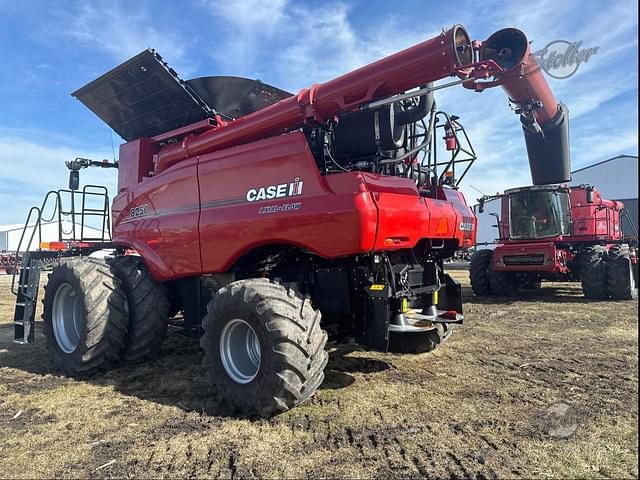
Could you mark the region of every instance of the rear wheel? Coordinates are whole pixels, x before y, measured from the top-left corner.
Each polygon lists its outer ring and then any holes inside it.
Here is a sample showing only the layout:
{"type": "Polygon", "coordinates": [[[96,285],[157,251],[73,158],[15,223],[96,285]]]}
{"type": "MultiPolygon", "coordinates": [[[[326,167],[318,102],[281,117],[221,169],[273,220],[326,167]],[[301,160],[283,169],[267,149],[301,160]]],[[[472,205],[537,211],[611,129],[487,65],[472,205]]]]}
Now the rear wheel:
{"type": "Polygon", "coordinates": [[[612,248],[609,252],[606,264],[606,281],[608,294],[614,299],[623,300],[637,298],[637,288],[632,264],[630,258],[628,245],[621,245],[620,248],[612,248]]]}
{"type": "Polygon", "coordinates": [[[493,252],[492,250],[477,250],[471,258],[470,265],[470,280],[473,292],[477,295],[489,295],[492,293],[489,281],[488,273],[491,268],[491,264],[493,252]]]}
{"type": "Polygon", "coordinates": [[[113,367],[118,361],[123,350],[129,315],[126,297],[120,282],[113,269],[103,262],[92,258],[80,258],[67,261],[54,268],[45,287],[43,320],[47,346],[52,362],[56,369],[70,376],[85,377],[113,367]]]}
{"type": "Polygon", "coordinates": [[[324,368],[328,360],[328,354],[324,349],[328,336],[320,326],[320,312],[313,309],[308,298],[304,297],[294,290],[267,279],[251,279],[234,282],[220,289],[209,304],[207,313],[202,324],[204,334],[201,339],[201,345],[205,352],[204,363],[208,368],[211,383],[217,387],[220,400],[237,413],[267,417],[298,405],[312,395],[324,379],[324,368]]]}
{"type": "Polygon", "coordinates": [[[157,356],[167,331],[170,307],[167,288],[154,280],[141,258],[134,256],[120,256],[108,261],[115,269],[122,283],[128,302],[130,315],[128,332],[122,357],[125,361],[134,363],[146,360],[157,356]]]}
{"type": "Polygon", "coordinates": [[[592,299],[607,299],[607,293],[606,276],[605,267],[604,248],[598,245],[590,245],[582,249],[578,255],[578,262],[584,297],[592,299]]]}

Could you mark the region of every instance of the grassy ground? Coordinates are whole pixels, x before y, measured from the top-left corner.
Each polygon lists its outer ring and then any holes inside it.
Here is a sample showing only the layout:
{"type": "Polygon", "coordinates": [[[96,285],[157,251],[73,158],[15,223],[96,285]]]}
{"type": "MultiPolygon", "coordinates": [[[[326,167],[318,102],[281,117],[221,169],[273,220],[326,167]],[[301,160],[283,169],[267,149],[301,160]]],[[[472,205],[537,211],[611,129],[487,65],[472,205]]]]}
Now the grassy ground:
{"type": "Polygon", "coordinates": [[[197,342],[171,331],[159,360],[134,368],[124,367],[87,382],[60,377],[49,369],[40,324],[34,345],[22,346],[12,343],[13,296],[9,295],[7,277],[0,278],[0,477],[9,477],[269,477],[434,477],[617,478],[638,476],[638,302],[586,302],[576,284],[551,284],[517,302],[507,299],[480,300],[471,296],[464,270],[453,272],[465,285],[466,321],[444,346],[431,353],[404,356],[333,346],[325,382],[310,402],[270,420],[233,419],[221,416],[211,398],[197,342]]]}

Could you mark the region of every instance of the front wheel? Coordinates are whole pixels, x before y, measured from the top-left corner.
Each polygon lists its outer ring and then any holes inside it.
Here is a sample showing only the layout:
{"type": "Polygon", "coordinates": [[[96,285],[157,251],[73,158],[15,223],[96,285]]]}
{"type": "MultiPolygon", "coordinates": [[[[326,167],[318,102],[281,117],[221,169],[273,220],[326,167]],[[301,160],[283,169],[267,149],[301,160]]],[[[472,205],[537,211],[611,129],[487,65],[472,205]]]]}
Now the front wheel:
{"type": "Polygon", "coordinates": [[[492,291],[489,279],[489,271],[491,268],[493,252],[492,250],[485,249],[483,250],[477,250],[471,258],[470,265],[470,282],[474,294],[479,295],[490,295],[492,291]]]}
{"type": "Polygon", "coordinates": [[[117,272],[128,301],[130,317],[128,332],[122,356],[123,360],[132,363],[136,363],[156,357],[166,334],[170,307],[166,287],[154,280],[146,267],[142,258],[135,256],[119,256],[107,261],[117,272]]]}
{"type": "Polygon", "coordinates": [[[268,279],[248,279],[234,282],[220,289],[208,305],[208,311],[202,323],[204,334],[201,339],[201,346],[205,353],[204,364],[208,367],[210,382],[217,387],[220,400],[236,413],[266,417],[291,408],[309,398],[323,381],[328,355],[324,348],[327,341],[327,334],[320,326],[320,312],[313,309],[309,299],[292,289],[268,279]]]}
{"type": "Polygon", "coordinates": [[[90,258],[79,258],[69,260],[54,268],[45,287],[43,319],[47,347],[54,367],[68,376],[85,377],[113,367],[118,361],[123,350],[129,317],[128,305],[125,293],[113,268],[103,262],[90,258]]]}

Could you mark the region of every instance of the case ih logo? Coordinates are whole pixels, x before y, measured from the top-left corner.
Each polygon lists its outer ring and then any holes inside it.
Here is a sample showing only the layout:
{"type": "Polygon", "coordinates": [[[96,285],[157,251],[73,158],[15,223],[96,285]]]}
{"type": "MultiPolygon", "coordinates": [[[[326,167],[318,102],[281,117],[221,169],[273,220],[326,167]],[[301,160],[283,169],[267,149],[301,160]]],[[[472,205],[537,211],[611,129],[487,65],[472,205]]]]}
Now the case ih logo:
{"type": "Polygon", "coordinates": [[[303,190],[303,182],[300,177],[295,177],[294,182],[274,185],[270,185],[262,187],[249,189],[246,194],[246,200],[249,202],[254,202],[264,200],[269,200],[301,195],[303,190]]]}

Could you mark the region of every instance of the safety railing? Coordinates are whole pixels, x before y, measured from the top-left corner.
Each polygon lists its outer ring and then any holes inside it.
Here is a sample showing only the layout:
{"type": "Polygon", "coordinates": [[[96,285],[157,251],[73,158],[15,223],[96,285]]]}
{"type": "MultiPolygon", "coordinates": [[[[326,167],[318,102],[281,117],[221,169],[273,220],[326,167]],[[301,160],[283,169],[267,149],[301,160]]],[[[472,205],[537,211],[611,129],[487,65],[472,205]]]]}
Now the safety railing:
{"type": "Polygon", "coordinates": [[[17,296],[18,292],[15,286],[15,279],[20,269],[20,259],[22,254],[30,250],[37,238],[36,249],[40,249],[42,241],[42,226],[57,222],[58,237],[57,242],[72,242],[105,243],[111,241],[111,227],[108,191],[106,187],[98,185],[85,185],[81,191],[63,189],[48,191],[40,207],[34,206],[29,210],[15,254],[15,262],[10,290],[17,296]],[[87,226],[87,220],[98,217],[98,222],[93,224],[97,227],[87,226]],[[89,199],[97,199],[100,208],[92,207],[89,199]],[[71,224],[71,228],[67,231],[64,227],[64,222],[67,218],[71,224]],[[54,209],[48,217],[43,216],[49,207],[54,209]],[[76,211],[76,206],[79,201],[81,206],[80,211],[76,211]],[[65,196],[69,206],[65,210],[65,196]],[[77,231],[78,219],[80,229],[79,236],[77,231]]]}

